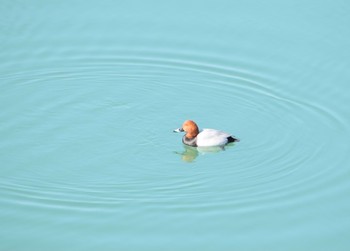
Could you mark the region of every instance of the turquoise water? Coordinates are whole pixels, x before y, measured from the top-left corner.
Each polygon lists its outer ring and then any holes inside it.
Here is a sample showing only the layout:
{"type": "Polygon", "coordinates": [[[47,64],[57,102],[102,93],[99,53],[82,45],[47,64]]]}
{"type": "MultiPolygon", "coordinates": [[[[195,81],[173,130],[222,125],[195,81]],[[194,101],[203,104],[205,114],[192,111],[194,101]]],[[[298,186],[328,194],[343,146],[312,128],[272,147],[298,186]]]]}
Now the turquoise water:
{"type": "Polygon", "coordinates": [[[241,250],[350,250],[350,244],[350,143],[350,84],[350,28],[350,2],[340,0],[324,1],[131,1],[5,1],[0,4],[0,164],[0,250],[241,250]],[[201,128],[215,128],[229,132],[242,140],[224,149],[199,150],[181,145],[181,135],[171,132],[187,119],[194,119],[201,128]]]}

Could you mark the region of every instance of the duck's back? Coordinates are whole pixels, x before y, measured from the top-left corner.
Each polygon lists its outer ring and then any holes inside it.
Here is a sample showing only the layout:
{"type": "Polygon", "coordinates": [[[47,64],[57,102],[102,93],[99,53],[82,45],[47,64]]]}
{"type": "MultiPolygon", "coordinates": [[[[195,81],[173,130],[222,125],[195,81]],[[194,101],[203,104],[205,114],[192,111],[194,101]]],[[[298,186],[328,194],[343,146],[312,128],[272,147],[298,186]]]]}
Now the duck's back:
{"type": "Polygon", "coordinates": [[[228,143],[228,138],[232,136],[231,135],[225,132],[214,129],[203,129],[197,136],[197,146],[219,146],[224,145],[228,143]]]}

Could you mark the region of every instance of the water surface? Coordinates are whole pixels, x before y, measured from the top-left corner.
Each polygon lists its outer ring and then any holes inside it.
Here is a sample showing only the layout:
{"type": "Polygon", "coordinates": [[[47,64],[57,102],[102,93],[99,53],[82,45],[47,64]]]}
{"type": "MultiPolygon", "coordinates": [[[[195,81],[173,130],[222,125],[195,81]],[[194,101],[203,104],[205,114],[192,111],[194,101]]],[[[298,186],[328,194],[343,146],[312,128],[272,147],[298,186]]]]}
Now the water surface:
{"type": "Polygon", "coordinates": [[[350,53],[348,49],[350,42],[350,4],[342,0],[317,2],[273,1],[179,1],[175,2],[153,1],[46,1],[3,1],[0,7],[0,106],[0,184],[0,250],[262,250],[349,250],[350,206],[348,196],[350,191],[349,154],[350,53]],[[242,141],[221,149],[206,151],[183,146],[180,135],[171,133],[187,119],[194,119],[200,127],[221,129],[237,136],[242,141]]]}

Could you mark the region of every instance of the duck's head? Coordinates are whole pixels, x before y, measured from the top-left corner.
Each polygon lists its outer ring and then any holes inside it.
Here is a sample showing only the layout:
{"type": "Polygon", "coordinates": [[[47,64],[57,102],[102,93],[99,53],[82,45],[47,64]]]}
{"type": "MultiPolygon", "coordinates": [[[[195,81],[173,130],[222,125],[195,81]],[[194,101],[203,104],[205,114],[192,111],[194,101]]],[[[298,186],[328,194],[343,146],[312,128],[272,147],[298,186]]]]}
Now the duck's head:
{"type": "Polygon", "coordinates": [[[174,132],[186,132],[186,138],[190,138],[188,139],[194,138],[199,134],[199,130],[197,125],[194,121],[190,120],[186,120],[183,124],[181,128],[175,129],[174,132]]]}

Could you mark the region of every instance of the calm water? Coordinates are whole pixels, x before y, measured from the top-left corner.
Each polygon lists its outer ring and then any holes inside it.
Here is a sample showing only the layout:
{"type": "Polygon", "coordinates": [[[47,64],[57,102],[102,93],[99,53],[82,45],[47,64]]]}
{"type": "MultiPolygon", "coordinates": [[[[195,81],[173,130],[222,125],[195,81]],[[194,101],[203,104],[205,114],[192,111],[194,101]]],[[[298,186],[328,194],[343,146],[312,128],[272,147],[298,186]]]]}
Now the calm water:
{"type": "Polygon", "coordinates": [[[0,250],[192,250],[350,250],[350,143],[350,49],[350,3],[344,0],[308,1],[173,1],[5,1],[0,4],[0,163],[0,250]],[[219,129],[232,133],[242,140],[223,151],[204,151],[182,146],[181,135],[172,133],[185,119],[193,119],[202,127],[219,129]]]}

